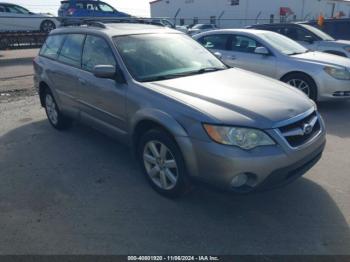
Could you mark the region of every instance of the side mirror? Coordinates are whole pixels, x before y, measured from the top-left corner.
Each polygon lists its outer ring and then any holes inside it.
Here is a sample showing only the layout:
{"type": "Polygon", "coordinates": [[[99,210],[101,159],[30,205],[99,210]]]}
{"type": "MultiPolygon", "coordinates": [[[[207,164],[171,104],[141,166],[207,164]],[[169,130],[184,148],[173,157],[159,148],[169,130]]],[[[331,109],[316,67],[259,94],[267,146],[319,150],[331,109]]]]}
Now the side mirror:
{"type": "Polygon", "coordinates": [[[310,44],[314,43],[314,38],[311,36],[305,36],[304,41],[310,43],[310,44]]]}
{"type": "Polygon", "coordinates": [[[213,54],[219,59],[221,60],[222,58],[222,54],[219,52],[214,52],[213,54]]]}
{"type": "Polygon", "coordinates": [[[119,83],[125,83],[125,79],[121,70],[112,65],[96,65],[93,70],[93,73],[96,77],[100,78],[104,78],[116,80],[119,83]]]}
{"type": "Polygon", "coordinates": [[[270,54],[266,47],[258,47],[255,49],[255,53],[257,54],[264,55],[268,55],[270,54]]]}

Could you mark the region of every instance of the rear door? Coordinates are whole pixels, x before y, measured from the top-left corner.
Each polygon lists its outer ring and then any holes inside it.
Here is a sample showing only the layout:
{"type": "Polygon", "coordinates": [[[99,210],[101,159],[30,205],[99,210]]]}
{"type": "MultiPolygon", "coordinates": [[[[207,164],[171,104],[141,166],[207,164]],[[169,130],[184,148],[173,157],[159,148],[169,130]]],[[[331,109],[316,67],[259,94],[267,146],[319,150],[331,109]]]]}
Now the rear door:
{"type": "Polygon", "coordinates": [[[80,89],[78,98],[83,116],[87,120],[100,124],[102,121],[104,126],[109,127],[120,133],[124,133],[126,129],[126,103],[125,99],[126,89],[126,85],[118,83],[112,79],[96,78],[92,72],[96,65],[112,65],[116,67],[118,66],[114,55],[110,45],[105,39],[99,36],[92,35],[88,35],[85,42],[82,59],[82,72],[79,76],[80,89]]]}
{"type": "Polygon", "coordinates": [[[83,44],[86,36],[83,34],[68,34],[65,38],[57,59],[58,62],[53,72],[52,73],[54,81],[55,89],[64,105],[65,109],[69,111],[69,113],[76,114],[78,113],[79,109],[77,101],[79,86],[78,76],[81,71],[81,59],[83,44]]]}

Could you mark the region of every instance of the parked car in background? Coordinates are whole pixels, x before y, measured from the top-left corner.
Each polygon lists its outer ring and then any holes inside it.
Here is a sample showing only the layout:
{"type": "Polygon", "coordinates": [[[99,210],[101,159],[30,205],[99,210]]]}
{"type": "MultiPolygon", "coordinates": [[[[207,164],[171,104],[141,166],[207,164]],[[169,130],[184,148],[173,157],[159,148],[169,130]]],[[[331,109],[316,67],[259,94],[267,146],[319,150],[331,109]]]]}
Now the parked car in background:
{"type": "Polygon", "coordinates": [[[332,37],[319,29],[310,25],[299,23],[290,23],[288,24],[265,24],[249,26],[248,28],[273,31],[279,33],[288,37],[301,44],[307,48],[314,51],[319,51],[333,54],[345,57],[350,57],[350,41],[342,40],[336,40],[332,37]]]}
{"type": "Polygon", "coordinates": [[[193,37],[205,47],[215,52],[219,52],[222,60],[228,65],[238,67],[264,75],[280,80],[293,86],[301,90],[312,99],[316,101],[335,99],[350,99],[350,59],[320,52],[314,52],[307,49],[289,38],[275,32],[249,29],[227,29],[225,30],[216,30],[199,34],[193,37]]]}
{"type": "Polygon", "coordinates": [[[184,25],[183,26],[177,25],[176,28],[176,30],[178,30],[182,32],[187,34],[188,32],[188,28],[189,30],[188,26],[184,25]]]}
{"type": "Polygon", "coordinates": [[[213,24],[197,24],[188,29],[188,33],[189,35],[193,35],[203,32],[212,30],[217,29],[217,26],[213,24]]]}
{"type": "Polygon", "coordinates": [[[202,180],[232,191],[242,193],[283,185],[293,181],[302,175],[320,159],[325,145],[325,127],[314,103],[298,90],[278,81],[236,68],[229,68],[202,46],[186,35],[178,31],[162,27],[142,24],[98,24],[56,29],[52,32],[34,61],[35,85],[39,93],[41,104],[45,108],[49,121],[54,128],[61,130],[68,127],[72,119],[78,119],[112,135],[133,148],[143,172],[154,189],[165,196],[172,197],[182,195],[188,191],[192,180],[202,180]]]}
{"type": "Polygon", "coordinates": [[[331,36],[336,39],[349,40],[350,40],[350,29],[349,31],[350,25],[350,19],[348,18],[344,18],[340,19],[325,19],[324,22],[323,26],[320,27],[318,24],[318,21],[312,20],[314,21],[303,22],[303,24],[308,24],[318,28],[331,36]]]}
{"type": "Polygon", "coordinates": [[[40,14],[34,13],[23,7],[18,5],[8,3],[0,2],[0,31],[36,31],[49,32],[59,26],[59,22],[51,15],[47,14],[40,14]]]}
{"type": "Polygon", "coordinates": [[[106,3],[101,1],[91,0],[80,0],[72,1],[66,0],[68,1],[61,1],[61,5],[58,11],[58,15],[61,17],[130,17],[130,15],[123,12],[117,10],[110,5],[106,3]]]}

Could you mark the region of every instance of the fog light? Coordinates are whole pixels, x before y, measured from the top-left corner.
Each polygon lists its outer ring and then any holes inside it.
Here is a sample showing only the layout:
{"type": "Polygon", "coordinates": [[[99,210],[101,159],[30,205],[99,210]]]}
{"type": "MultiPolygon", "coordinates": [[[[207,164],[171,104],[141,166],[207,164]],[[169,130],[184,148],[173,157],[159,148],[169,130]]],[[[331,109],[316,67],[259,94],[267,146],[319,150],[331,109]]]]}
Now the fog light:
{"type": "Polygon", "coordinates": [[[248,181],[248,175],[243,173],[241,174],[240,174],[234,177],[231,182],[231,186],[237,188],[244,186],[248,181]]]}

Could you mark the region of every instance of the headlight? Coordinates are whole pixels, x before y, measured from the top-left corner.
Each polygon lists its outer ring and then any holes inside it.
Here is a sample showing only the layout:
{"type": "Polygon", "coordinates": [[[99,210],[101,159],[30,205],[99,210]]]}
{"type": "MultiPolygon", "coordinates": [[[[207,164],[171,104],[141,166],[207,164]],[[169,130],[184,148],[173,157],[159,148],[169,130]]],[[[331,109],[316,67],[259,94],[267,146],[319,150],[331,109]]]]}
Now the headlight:
{"type": "Polygon", "coordinates": [[[345,48],[344,46],[345,51],[350,52],[350,46],[346,46],[345,48]]]}
{"type": "Polygon", "coordinates": [[[324,70],[327,73],[331,76],[339,80],[350,80],[350,73],[347,69],[343,68],[327,67],[325,67],[324,70]]]}
{"type": "Polygon", "coordinates": [[[214,125],[204,124],[204,128],[211,139],[218,143],[222,144],[227,145],[237,146],[243,149],[249,150],[257,147],[262,146],[275,145],[275,143],[267,134],[262,131],[255,129],[235,127],[219,126],[214,125]]]}

